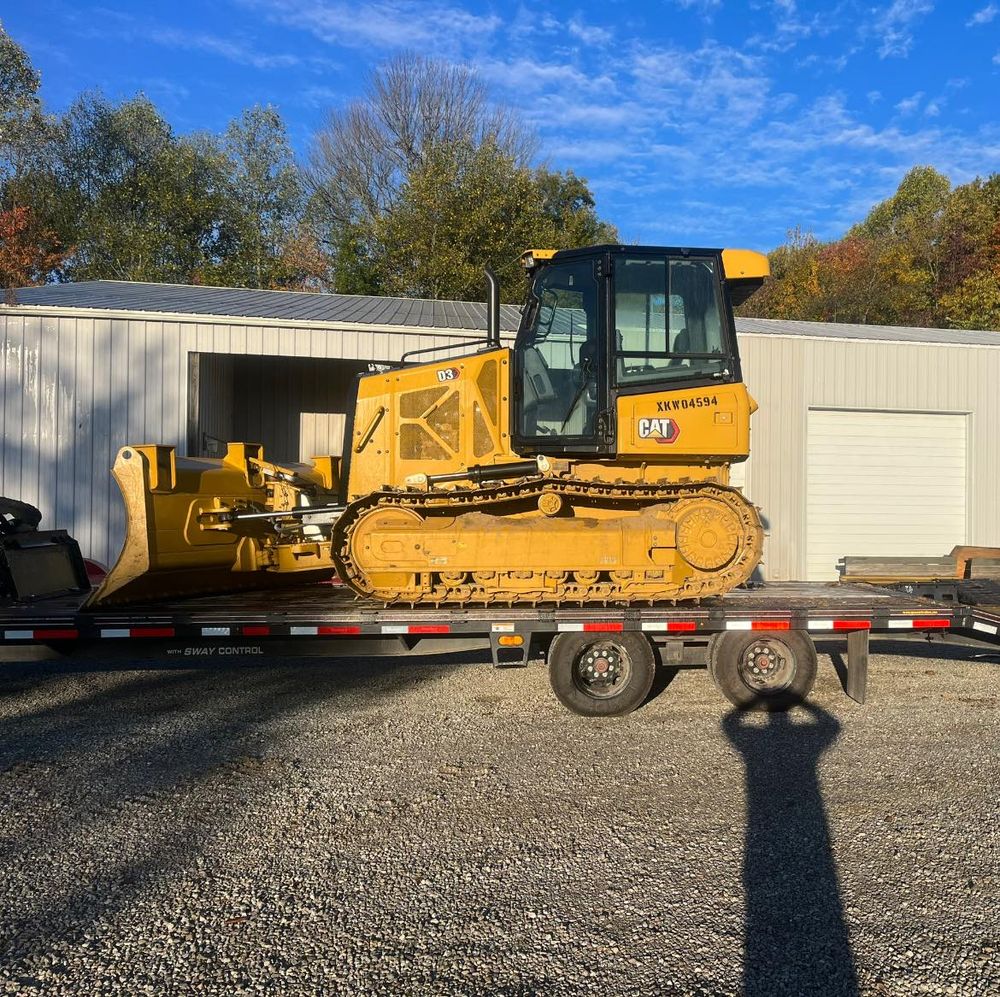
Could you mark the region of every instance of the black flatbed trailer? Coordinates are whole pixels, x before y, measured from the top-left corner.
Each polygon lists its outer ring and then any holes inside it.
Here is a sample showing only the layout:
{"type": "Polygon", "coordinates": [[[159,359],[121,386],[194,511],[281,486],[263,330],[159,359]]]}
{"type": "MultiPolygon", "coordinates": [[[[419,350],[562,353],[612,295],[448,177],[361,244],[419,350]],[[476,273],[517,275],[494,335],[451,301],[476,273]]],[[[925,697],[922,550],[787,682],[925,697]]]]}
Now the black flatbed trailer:
{"type": "Polygon", "coordinates": [[[965,603],[959,586],[952,592],[901,591],[859,584],[771,583],[691,604],[593,607],[549,606],[386,606],[361,599],[340,585],[320,584],[255,592],[166,600],[124,607],[85,609],[83,595],[0,606],[0,643],[6,659],[17,658],[17,650],[45,645],[69,655],[82,649],[125,650],[138,656],[253,655],[315,653],[317,643],[328,656],[357,652],[359,640],[378,650],[414,650],[420,641],[480,640],[490,646],[495,667],[525,666],[533,653],[547,652],[553,689],[566,707],[587,715],[619,715],[635,709],[645,699],[657,665],[705,664],[716,683],[735,706],[781,710],[806,697],[815,678],[815,639],[845,639],[847,648],[846,693],[857,701],[865,702],[868,642],[872,633],[893,638],[951,636],[1000,646],[1000,589],[978,589],[974,601],[965,603]]]}

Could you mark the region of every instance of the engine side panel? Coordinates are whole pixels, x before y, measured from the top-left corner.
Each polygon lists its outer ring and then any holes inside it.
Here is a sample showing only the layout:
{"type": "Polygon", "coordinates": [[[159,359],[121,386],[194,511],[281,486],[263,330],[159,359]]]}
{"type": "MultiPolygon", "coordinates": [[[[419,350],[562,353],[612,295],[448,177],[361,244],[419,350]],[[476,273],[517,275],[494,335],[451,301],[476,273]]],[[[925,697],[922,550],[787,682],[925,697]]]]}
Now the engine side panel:
{"type": "Polygon", "coordinates": [[[509,438],[510,350],[500,349],[364,377],[359,383],[348,484],[348,500],[356,499],[387,486],[402,486],[409,475],[451,473],[471,467],[516,459],[509,438]]]}

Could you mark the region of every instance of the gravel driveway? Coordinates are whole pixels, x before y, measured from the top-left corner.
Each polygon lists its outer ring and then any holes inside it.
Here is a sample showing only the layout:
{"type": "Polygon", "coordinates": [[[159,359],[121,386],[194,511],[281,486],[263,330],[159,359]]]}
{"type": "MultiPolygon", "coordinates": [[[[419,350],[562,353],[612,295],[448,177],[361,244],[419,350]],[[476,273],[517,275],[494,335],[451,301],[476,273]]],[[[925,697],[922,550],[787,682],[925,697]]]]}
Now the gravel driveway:
{"type": "Polygon", "coordinates": [[[896,645],[903,656],[885,656],[874,643],[869,706],[847,701],[825,655],[812,708],[785,717],[730,714],[703,671],[666,672],[657,697],[628,719],[600,721],[572,717],[554,702],[543,666],[496,672],[477,654],[340,662],[216,663],[186,670],[94,664],[0,665],[0,992],[23,994],[854,994],[1000,994],[1000,862],[997,833],[1000,780],[1000,665],[962,651],[896,645]]]}

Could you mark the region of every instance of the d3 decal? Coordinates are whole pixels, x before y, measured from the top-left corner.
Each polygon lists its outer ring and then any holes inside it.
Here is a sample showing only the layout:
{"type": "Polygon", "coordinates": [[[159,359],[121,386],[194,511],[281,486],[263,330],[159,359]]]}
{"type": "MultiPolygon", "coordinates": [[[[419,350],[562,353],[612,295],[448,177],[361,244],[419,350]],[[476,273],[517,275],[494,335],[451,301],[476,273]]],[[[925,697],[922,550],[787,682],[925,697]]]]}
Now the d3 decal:
{"type": "Polygon", "coordinates": [[[671,444],[676,441],[680,433],[679,425],[672,418],[642,418],[638,420],[638,434],[641,439],[650,439],[662,444],[671,444]]]}

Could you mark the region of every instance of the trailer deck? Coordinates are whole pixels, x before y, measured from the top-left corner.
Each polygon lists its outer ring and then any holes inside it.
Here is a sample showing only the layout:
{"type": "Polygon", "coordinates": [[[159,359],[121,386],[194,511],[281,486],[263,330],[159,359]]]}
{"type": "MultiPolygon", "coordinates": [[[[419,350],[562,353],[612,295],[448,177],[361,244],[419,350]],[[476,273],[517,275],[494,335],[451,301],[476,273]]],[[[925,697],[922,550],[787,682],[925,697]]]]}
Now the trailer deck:
{"type": "Polygon", "coordinates": [[[493,632],[637,631],[650,633],[709,634],[730,630],[804,630],[814,633],[866,630],[873,632],[964,630],[995,638],[1000,632],[1000,589],[996,605],[950,601],[860,584],[816,583],[769,583],[693,604],[591,608],[567,606],[386,606],[361,599],[342,586],[317,584],[277,590],[166,600],[151,604],[83,610],[84,597],[52,599],[0,607],[0,641],[5,644],[79,639],[348,636],[376,636],[402,634],[487,634],[493,632]]]}
{"type": "Polygon", "coordinates": [[[490,645],[495,666],[525,666],[532,652],[567,634],[622,635],[637,634],[659,647],[662,662],[681,665],[687,645],[710,648],[713,638],[740,631],[781,640],[781,631],[817,638],[846,638],[847,652],[846,693],[859,702],[865,702],[869,636],[913,637],[950,634],[1000,646],[1000,586],[994,584],[926,591],[910,586],[908,591],[841,583],[770,583],[692,604],[594,607],[473,605],[428,607],[386,606],[359,598],[341,585],[317,584],[274,590],[159,601],[153,604],[85,610],[85,596],[54,598],[0,607],[0,645],[8,649],[44,645],[69,653],[83,645],[147,655],[165,644],[187,655],[210,655],[224,648],[241,653],[265,655],[280,645],[283,655],[321,642],[324,654],[357,653],[357,640],[395,639],[409,648],[422,639],[477,638],[490,645]]]}

